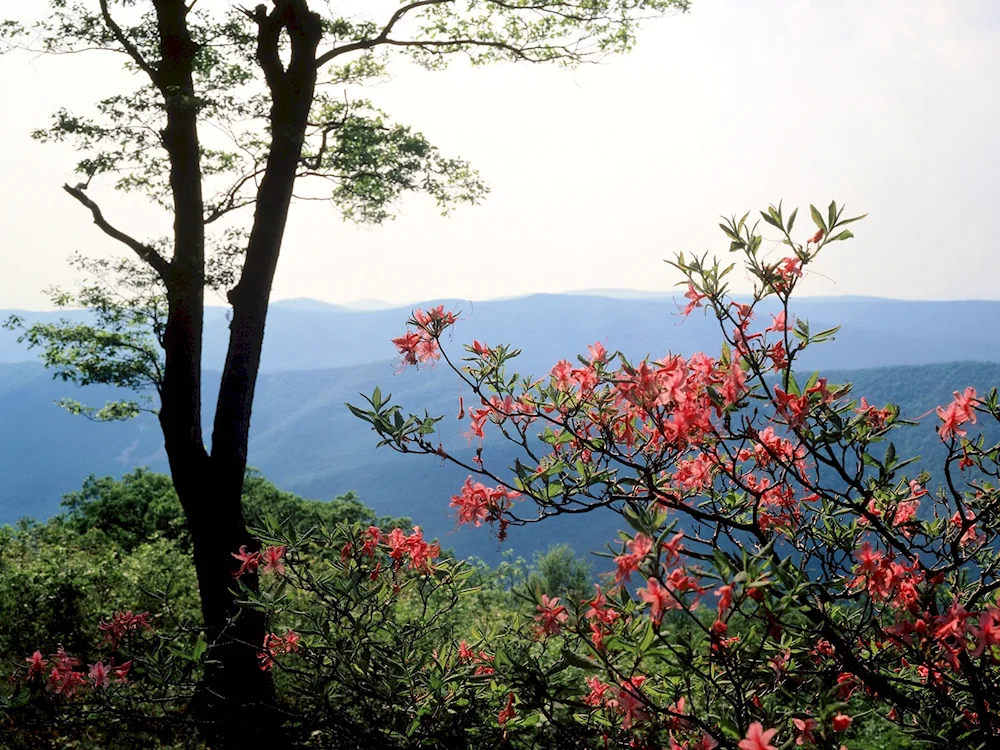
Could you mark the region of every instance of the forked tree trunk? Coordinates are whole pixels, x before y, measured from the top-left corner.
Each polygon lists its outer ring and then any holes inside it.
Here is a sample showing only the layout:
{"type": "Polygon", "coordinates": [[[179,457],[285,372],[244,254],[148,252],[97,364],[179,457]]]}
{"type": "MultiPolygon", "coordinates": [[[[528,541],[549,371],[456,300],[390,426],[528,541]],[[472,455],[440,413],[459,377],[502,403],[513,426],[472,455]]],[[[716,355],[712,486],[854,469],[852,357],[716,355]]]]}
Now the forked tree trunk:
{"type": "MultiPolygon", "coordinates": [[[[166,99],[167,124],[162,137],[171,161],[171,185],[175,203],[175,246],[166,283],[169,308],[164,344],[166,358],[160,417],[172,477],[191,532],[205,627],[210,645],[204,678],[198,687],[190,712],[213,747],[285,746],[271,674],[261,669],[258,656],[264,641],[266,623],[260,613],[238,607],[233,573],[239,565],[232,555],[242,546],[257,549],[242,514],[242,497],[252,405],[260,362],[269,297],[293,191],[316,81],[316,52],[321,36],[320,18],[308,10],[306,0],[278,0],[269,15],[260,6],[254,18],[258,25],[258,58],[272,96],[270,152],[258,192],[253,226],[239,283],[228,295],[233,308],[229,345],[216,407],[210,455],[205,449],[201,424],[201,343],[203,330],[205,239],[196,103],[191,72],[195,53],[185,22],[185,4],[180,0],[156,0],[163,58],[157,82],[166,99]],[[279,58],[279,39],[284,29],[290,41],[291,57],[286,69],[279,58]]],[[[240,582],[256,588],[257,575],[246,575],[240,582]]]]}

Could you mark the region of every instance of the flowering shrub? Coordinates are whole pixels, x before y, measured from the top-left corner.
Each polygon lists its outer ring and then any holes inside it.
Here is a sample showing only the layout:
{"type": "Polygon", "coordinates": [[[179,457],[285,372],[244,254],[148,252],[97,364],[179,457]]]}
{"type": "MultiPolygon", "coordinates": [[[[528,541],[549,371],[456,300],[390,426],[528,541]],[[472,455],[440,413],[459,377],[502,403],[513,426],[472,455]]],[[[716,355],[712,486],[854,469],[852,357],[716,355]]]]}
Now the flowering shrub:
{"type": "Polygon", "coordinates": [[[938,435],[949,453],[935,474],[916,468],[916,458],[897,456],[893,436],[897,430],[930,428],[901,416],[898,406],[875,406],[817,373],[799,373],[795,363],[803,351],[833,337],[837,329],[816,332],[791,309],[792,296],[806,269],[829,244],[853,237],[842,209],[832,203],[825,214],[810,206],[816,232],[803,243],[792,238],[797,211],[786,217],[780,205],[760,212],[785,255],[776,261],[765,255],[760,225],[733,217],[721,227],[755,287],[749,302],[731,299],[725,279],[735,266],[681,254],[671,264],[685,276],[686,315],[705,307],[720,323],[723,341],[718,354],[668,355],[634,362],[598,343],[574,363],[563,359],[541,378],[511,371],[518,351],[504,344],[472,343],[460,362],[446,350],[442,336],[459,317],[440,308],[413,313],[407,333],[395,340],[405,366],[443,361],[464,383],[470,394],[459,403],[459,419],[469,418],[468,438],[481,446],[499,438],[515,443],[521,454],[509,471],[487,465],[481,449],[471,463],[456,459],[434,435],[439,418],[407,414],[376,391],[366,407],[350,407],[394,450],[438,456],[466,467],[470,477],[450,500],[461,523],[491,524],[502,539],[511,524],[533,523],[554,515],[612,509],[632,530],[613,549],[609,584],[584,600],[560,601],[538,596],[534,639],[579,671],[573,688],[543,679],[528,692],[511,691],[505,722],[551,697],[603,742],[639,747],[703,748],[850,747],[859,721],[882,717],[927,743],[989,748],[1000,730],[997,696],[1000,685],[1000,559],[997,554],[1000,448],[969,432],[983,419],[1000,421],[997,393],[965,389],[936,411],[938,435]]]}
{"type": "MultiPolygon", "coordinates": [[[[581,732],[565,717],[552,716],[547,726],[538,726],[537,705],[524,717],[524,706],[530,699],[516,700],[529,680],[537,679],[543,664],[551,667],[557,659],[534,636],[534,618],[519,619],[507,594],[493,600],[483,596],[482,581],[471,565],[444,558],[437,543],[427,541],[418,527],[385,529],[357,524],[318,526],[302,534],[292,534],[275,522],[259,535],[266,545],[258,560],[281,551],[281,566],[265,573],[259,593],[244,587],[245,605],[264,611],[273,627],[260,654],[261,669],[272,670],[291,722],[307,747],[493,747],[505,741],[509,747],[554,747],[581,732]]],[[[568,617],[556,600],[545,597],[551,621],[556,627],[568,617]]]]}

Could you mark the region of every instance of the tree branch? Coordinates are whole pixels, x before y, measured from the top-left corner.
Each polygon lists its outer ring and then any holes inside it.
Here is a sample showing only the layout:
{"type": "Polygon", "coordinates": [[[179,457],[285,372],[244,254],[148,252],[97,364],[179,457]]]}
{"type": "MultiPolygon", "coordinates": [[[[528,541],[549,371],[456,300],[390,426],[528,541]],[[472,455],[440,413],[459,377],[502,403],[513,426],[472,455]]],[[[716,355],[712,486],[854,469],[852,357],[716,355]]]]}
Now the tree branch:
{"type": "Polygon", "coordinates": [[[143,57],[136,46],[128,39],[119,25],[115,22],[110,13],[108,4],[108,0],[100,0],[100,5],[102,17],[105,23],[120,44],[124,47],[126,52],[145,73],[150,77],[151,81],[155,84],[157,80],[157,72],[143,57]]]}
{"type": "Polygon", "coordinates": [[[169,262],[153,249],[112,226],[105,220],[100,209],[91,199],[87,197],[82,189],[64,184],[63,189],[92,212],[94,222],[104,233],[129,247],[144,261],[154,269],[165,283],[168,281],[170,266],[169,262]]]}
{"type": "Polygon", "coordinates": [[[454,0],[418,0],[397,9],[378,35],[374,38],[353,43],[331,49],[317,58],[316,65],[317,69],[336,57],[355,51],[371,48],[380,44],[388,43],[388,36],[394,27],[407,13],[420,7],[450,2],[454,0]]]}
{"type": "Polygon", "coordinates": [[[258,26],[258,40],[256,58],[264,74],[268,86],[272,94],[281,86],[285,71],[281,61],[278,49],[281,29],[283,25],[280,15],[280,10],[278,6],[268,15],[265,5],[260,4],[253,11],[240,7],[240,11],[258,26]]]}

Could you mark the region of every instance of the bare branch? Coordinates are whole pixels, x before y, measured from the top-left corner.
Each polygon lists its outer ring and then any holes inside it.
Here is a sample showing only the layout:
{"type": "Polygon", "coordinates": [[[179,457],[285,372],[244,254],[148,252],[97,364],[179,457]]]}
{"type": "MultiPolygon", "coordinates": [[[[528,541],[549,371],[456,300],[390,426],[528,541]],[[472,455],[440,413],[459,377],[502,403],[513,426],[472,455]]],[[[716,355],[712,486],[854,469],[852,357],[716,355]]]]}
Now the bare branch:
{"type": "Polygon", "coordinates": [[[243,176],[226,192],[226,196],[217,206],[213,207],[211,211],[205,218],[204,222],[206,225],[212,223],[233,210],[247,206],[255,202],[257,198],[249,199],[243,201],[237,200],[238,193],[246,183],[264,173],[265,169],[261,167],[250,173],[243,176]]]}
{"type": "Polygon", "coordinates": [[[99,207],[84,193],[83,189],[65,184],[63,189],[92,212],[94,222],[104,233],[131,248],[140,258],[154,269],[166,284],[170,271],[170,263],[153,249],[112,226],[105,220],[99,207]]]}

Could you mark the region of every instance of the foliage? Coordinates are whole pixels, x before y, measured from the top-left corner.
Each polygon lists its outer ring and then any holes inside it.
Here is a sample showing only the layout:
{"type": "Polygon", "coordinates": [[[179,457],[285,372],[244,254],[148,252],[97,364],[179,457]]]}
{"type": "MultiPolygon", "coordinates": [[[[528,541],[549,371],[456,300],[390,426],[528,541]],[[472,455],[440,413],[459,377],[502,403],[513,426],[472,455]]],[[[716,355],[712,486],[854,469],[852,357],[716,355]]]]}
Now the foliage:
{"type": "MultiPolygon", "coordinates": [[[[256,547],[241,508],[252,410],[270,296],[291,202],[305,191],[304,181],[327,183],[325,196],[349,219],[378,223],[387,219],[400,196],[414,191],[429,196],[443,209],[480,200],[486,188],[466,162],[443,157],[420,133],[391,122],[365,98],[329,92],[381,77],[390,50],[404,51],[426,67],[438,67],[454,54],[465,54],[474,64],[498,60],[575,63],[599,54],[629,49],[641,17],[687,7],[687,0],[541,0],[529,3],[483,0],[464,6],[447,0],[417,0],[399,6],[384,19],[316,12],[306,0],[279,0],[250,9],[167,0],[49,1],[49,13],[36,23],[0,22],[0,43],[56,55],[103,49],[120,54],[139,82],[136,90],[99,100],[91,117],[60,110],[36,138],[72,144],[82,155],[76,169],[86,180],[63,190],[89,212],[100,230],[130,250],[129,259],[111,269],[120,277],[85,288],[80,301],[97,311],[97,326],[10,323],[65,379],[133,388],[152,384],[160,401],[157,411],[174,484],[189,526],[211,654],[193,708],[205,731],[231,748],[253,741],[283,742],[270,676],[256,671],[253,656],[265,635],[260,613],[240,609],[229,586],[233,548],[256,547]],[[224,292],[232,308],[229,343],[217,398],[210,451],[202,425],[202,348],[206,288],[224,292]],[[135,191],[172,214],[172,237],[135,238],[111,223],[88,192],[94,178],[120,190],[135,191]],[[237,224],[238,212],[253,205],[251,226],[237,224]]],[[[132,417],[143,407],[128,399],[97,409],[69,401],[69,410],[102,420],[132,417]]],[[[55,290],[52,300],[63,308],[77,299],[55,290]]],[[[255,572],[246,583],[256,589],[255,572]]]]}
{"type": "MultiPolygon", "coordinates": [[[[62,503],[67,509],[65,516],[57,521],[78,533],[100,533],[108,536],[115,545],[129,552],[142,543],[159,538],[176,541],[183,550],[190,551],[190,537],[179,501],[169,476],[139,469],[124,476],[119,480],[109,477],[87,479],[81,489],[65,496],[62,503]]],[[[266,518],[280,519],[286,527],[302,532],[316,524],[334,525],[341,522],[369,523],[384,527],[408,525],[408,519],[377,517],[359,501],[352,491],[329,502],[307,500],[280,490],[255,471],[250,470],[244,480],[244,510],[250,523],[262,526],[266,518]]]]}
{"type": "Polygon", "coordinates": [[[590,590],[595,580],[590,563],[584,559],[578,558],[570,545],[562,543],[552,545],[543,553],[535,553],[533,564],[533,570],[527,581],[527,588],[554,597],[566,597],[579,598],[590,590]]]}
{"type": "MultiPolygon", "coordinates": [[[[638,21],[645,17],[689,9],[687,0],[504,3],[486,0],[465,8],[444,0],[405,3],[381,21],[372,14],[337,16],[299,0],[276,2],[274,10],[192,6],[183,19],[192,49],[191,90],[182,94],[167,83],[163,21],[171,2],[100,1],[70,4],[49,0],[49,13],[39,20],[0,22],[0,52],[20,49],[58,55],[101,49],[121,54],[138,82],[136,90],[101,99],[89,115],[61,109],[32,136],[44,142],[70,143],[81,155],[75,169],[85,181],[65,191],[92,212],[100,229],[132,250],[127,258],[72,260],[88,280],[76,292],[50,289],[50,299],[58,309],[85,308],[95,312],[91,322],[30,323],[16,315],[6,325],[22,332],[22,342],[42,350],[42,358],[58,377],[82,384],[105,383],[140,391],[140,400],[124,399],[97,409],[66,399],[66,408],[100,420],[126,419],[144,410],[156,410],[150,392],[161,394],[165,365],[162,352],[168,327],[169,300],[164,278],[174,252],[170,237],[133,238],[108,222],[88,191],[107,181],[117,190],[142,194],[169,212],[175,210],[177,185],[169,179],[178,157],[164,137],[172,106],[193,110],[201,129],[198,157],[205,197],[200,207],[207,251],[198,274],[209,290],[225,294],[239,282],[251,233],[237,222],[241,209],[254,205],[274,147],[274,104],[285,96],[278,79],[292,72],[267,50],[272,24],[317,25],[321,49],[308,64],[323,74],[310,94],[308,121],[303,123],[294,176],[302,198],[331,200],[345,220],[379,224],[392,218],[403,195],[423,192],[443,211],[481,200],[489,190],[467,161],[444,156],[417,130],[394,122],[357,89],[386,78],[392,57],[401,54],[428,68],[443,68],[456,54],[476,64],[498,61],[557,62],[568,65],[632,48],[638,21]]],[[[288,55],[295,46],[295,36],[276,35],[274,55],[288,55]]]]}
{"type": "Polygon", "coordinates": [[[585,714],[625,743],[766,749],[774,743],[826,747],[884,728],[884,720],[858,723],[875,712],[922,743],[987,748],[1000,731],[1000,718],[990,699],[999,687],[1000,604],[996,597],[1000,446],[968,432],[973,424],[1000,422],[997,390],[981,396],[971,386],[937,409],[937,435],[947,452],[934,477],[896,450],[895,433],[920,427],[891,403],[879,407],[852,395],[851,386],[795,371],[800,352],[835,336],[836,330],[815,331],[794,315],[789,301],[804,271],[828,244],[853,237],[842,209],[832,202],[826,213],[809,206],[817,232],[804,243],[792,239],[797,210],[786,217],[780,205],[761,212],[761,221],[775,230],[786,257],[770,260],[758,224],[734,216],[720,226],[756,287],[748,304],[731,300],[726,279],[737,264],[681,255],[670,263],[686,277],[686,315],[703,306],[718,319],[724,340],[718,357],[669,355],[632,362],[597,343],[575,364],[562,360],[540,379],[510,371],[517,348],[474,341],[460,363],[444,349],[444,336],[458,316],[442,307],[413,313],[406,334],[394,340],[406,366],[443,360],[471,391],[468,435],[482,444],[499,436],[519,449],[509,473],[488,465],[481,449],[471,463],[449,455],[434,436],[442,417],[405,412],[376,389],[364,407],[350,407],[392,449],[444,458],[467,469],[470,478],[451,500],[462,522],[493,525],[502,540],[509,524],[533,523],[554,515],[612,508],[631,529],[610,551],[616,567],[609,590],[562,603],[539,594],[536,603],[540,634],[594,666],[596,673],[586,681],[585,714]],[[770,297],[781,307],[768,324],[753,324],[757,306],[770,297]]]}

